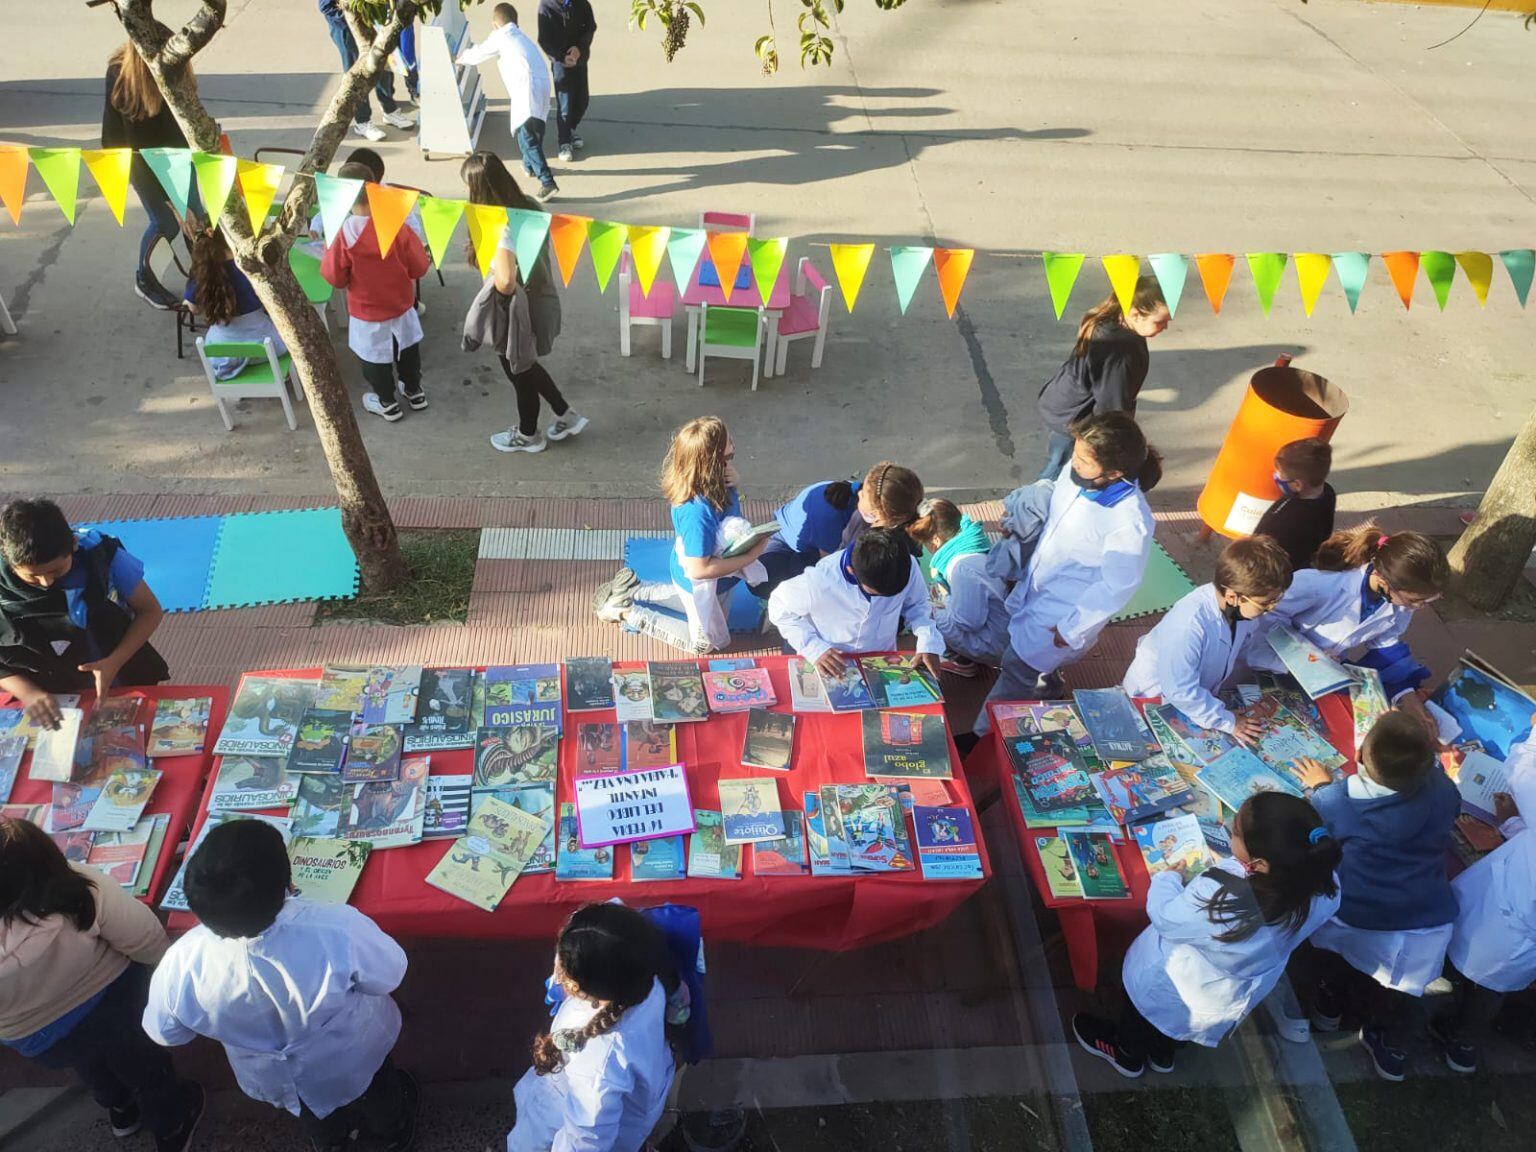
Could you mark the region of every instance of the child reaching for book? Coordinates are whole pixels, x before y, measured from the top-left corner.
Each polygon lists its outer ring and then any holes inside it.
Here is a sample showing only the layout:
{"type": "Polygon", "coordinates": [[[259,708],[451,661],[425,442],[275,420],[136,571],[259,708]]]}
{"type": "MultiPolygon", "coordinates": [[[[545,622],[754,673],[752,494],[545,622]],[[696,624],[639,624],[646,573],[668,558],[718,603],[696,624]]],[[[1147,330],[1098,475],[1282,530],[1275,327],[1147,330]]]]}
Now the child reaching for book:
{"type": "Polygon", "coordinates": [[[534,1040],[532,1066],[515,1086],[516,1122],[506,1141],[507,1152],[549,1152],[550,1148],[604,1152],[638,1152],[662,1115],[674,1072],[674,1061],[667,1034],[668,1000],[680,983],[663,933],[639,913],[619,903],[589,904],[572,914],[558,938],[552,981],[561,993],[550,1030],[534,1040]]]}
{"type": "Polygon", "coordinates": [[[987,559],[992,544],[984,529],[950,501],[942,499],[924,499],[918,509],[918,518],[908,530],[915,543],[933,554],[930,571],[944,598],[933,610],[934,623],[949,649],[940,665],[946,671],[969,678],[976,675],[981,665],[998,666],[1008,642],[1008,614],[1005,603],[1009,587],[988,571],[987,559]]]}
{"type": "Polygon", "coordinates": [[[1186,885],[1175,870],[1161,871],[1152,877],[1146,902],[1150,924],[1131,945],[1122,968],[1126,999],[1118,1023],[1080,1012],[1071,1023],[1078,1045],[1128,1078],[1140,1077],[1147,1066],[1158,1072],[1171,1072],[1177,1047],[1187,1042],[1213,1048],[1276,988],[1292,952],[1333,915],[1339,904],[1339,845],[1306,801],[1281,793],[1263,793],[1245,801],[1232,823],[1231,858],[1224,858],[1186,885]]]}
{"type": "Polygon", "coordinates": [[[1199,727],[1227,732],[1246,744],[1263,734],[1261,722],[1237,715],[1218,698],[1217,692],[1245,662],[1246,651],[1262,638],[1268,624],[1264,617],[1276,607],[1292,581],[1292,568],[1280,545],[1266,537],[1256,536],[1229,542],[1218,559],[1214,581],[1185,595],[1139,643],[1121,687],[1132,697],[1163,697],[1199,727]]]}
{"type": "Polygon", "coordinates": [[[142,1025],[150,1038],[165,1046],[183,1045],[200,1035],[222,1042],[240,1087],[247,1095],[299,1116],[316,1152],[336,1152],[347,1145],[351,1131],[361,1128],[386,1149],[402,1152],[414,1142],[418,1093],[414,1080],[390,1061],[402,1020],[391,994],[406,973],[406,953],[367,917],[349,905],[321,904],[290,896],[291,874],[286,845],[276,828],[257,820],[235,820],[212,829],[186,865],[185,891],[189,907],[201,922],[170,947],[152,979],[142,1025]]]}
{"type": "Polygon", "coordinates": [[[899,627],[903,618],[916,636],[918,658],[936,677],[944,642],[933,623],[927,590],[918,561],[910,553],[906,536],[892,529],[868,529],[840,552],[828,556],[799,577],[781,584],[769,598],[768,616],[790,647],[828,676],[838,676],[848,663],[842,654],[894,651],[899,627]]]}
{"type": "Polygon", "coordinates": [[[1317,550],[1334,531],[1336,494],[1327,481],[1332,459],[1331,445],[1315,437],[1288,442],[1275,455],[1274,480],[1283,495],[1265,511],[1254,530],[1254,535],[1271,537],[1284,549],[1294,569],[1310,568],[1317,550]]]}
{"type": "Polygon", "coordinates": [[[1313,1023],[1324,1031],[1338,1028],[1347,1001],[1364,1021],[1359,1037],[1381,1079],[1403,1081],[1408,1061],[1404,1049],[1405,1016],[1411,1004],[1441,972],[1457,914],[1457,898],[1446,875],[1445,860],[1461,805],[1458,789],[1441,770],[1432,741],[1413,716],[1390,711],[1379,718],[1361,743],[1358,773],[1334,784],[1322,764],[1304,757],[1299,763],[1312,804],[1342,846],[1342,898],[1337,914],[1315,934],[1308,949],[1297,956],[1299,983],[1311,995],[1313,1023]]]}
{"type": "Polygon", "coordinates": [[[169,679],[169,667],[149,641],[165,614],[145,579],[143,563],[124,548],[119,540],[92,529],[76,533],[53,501],[19,499],[0,507],[0,690],[17,697],[29,720],[46,727],[57,728],[61,715],[54,694],[94,689],[100,700],[112,686],[149,686],[169,679]]]}

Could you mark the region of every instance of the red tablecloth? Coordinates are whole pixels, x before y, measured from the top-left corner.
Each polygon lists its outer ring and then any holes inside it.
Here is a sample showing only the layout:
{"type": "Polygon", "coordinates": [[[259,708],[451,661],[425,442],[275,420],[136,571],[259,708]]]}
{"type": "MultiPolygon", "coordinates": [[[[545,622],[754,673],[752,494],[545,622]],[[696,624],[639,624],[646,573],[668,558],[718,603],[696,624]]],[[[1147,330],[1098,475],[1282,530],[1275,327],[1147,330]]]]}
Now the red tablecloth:
{"type": "MultiPolygon", "coordinates": [[[[552,938],[571,911],[580,905],[617,896],[631,903],[681,903],[699,908],[705,933],[713,939],[838,951],[914,933],[938,923],[982,885],[984,880],[923,881],[919,874],[867,874],[855,877],[757,877],[751,874],[751,848],[744,849],[741,879],[630,882],[628,851],[616,852],[615,881],[556,881],[552,873],[520,876],[494,913],[485,912],[425,884],[423,879],[448,849],[449,840],[434,840],[373,853],[364,868],[350,901],[393,935],[412,937],[487,938],[552,938]]],[[[691,796],[697,808],[718,805],[718,775],[779,778],[779,800],[784,809],[803,809],[803,793],[833,782],[865,782],[860,715],[800,714],[796,716],[793,770],[787,773],[740,767],[739,756],[747,722],[744,714],[713,716],[707,721],[678,725],[678,756],[688,767],[691,796]]],[[[566,713],[556,802],[570,802],[579,722],[614,722],[612,711],[566,713]]],[[[757,663],[769,669],[779,702],[774,711],[789,712],[787,657],[765,657],[757,663]]],[[[472,751],[431,752],[433,774],[472,772],[472,751]]],[[[971,807],[970,791],[959,771],[946,783],[955,801],[971,807]]],[[[195,924],[190,914],[172,913],[169,923],[174,932],[195,924]]],[[[318,677],[318,669],[264,674],[318,677]]],[[[984,872],[991,875],[984,844],[979,844],[984,872]]],[[[205,796],[193,831],[200,827],[207,811],[205,796]]],[[[939,714],[939,704],[912,710],[939,714]]],[[[961,762],[951,744],[952,763],[961,762]]]]}
{"type": "MultiPolygon", "coordinates": [[[[1001,801],[1006,807],[1032,883],[1045,905],[1056,912],[1069,955],[1076,986],[1091,992],[1098,984],[1100,950],[1115,956],[1123,952],[1147,922],[1145,904],[1150,878],[1137,848],[1129,841],[1113,845],[1122,870],[1130,883],[1131,899],[1092,901],[1052,896],[1034,838],[1056,834],[1052,828],[1027,828],[1011,783],[1011,768],[995,724],[991,733],[973,749],[965,764],[967,778],[1001,783],[1001,801]]],[[[1330,741],[1348,761],[1343,771],[1351,774],[1355,771],[1353,721],[1348,694],[1335,693],[1317,702],[1330,741]]]]}
{"type": "MultiPolygon", "coordinates": [[[[154,906],[169,876],[178,843],[184,838],[195,815],[209,775],[212,758],[207,752],[195,755],[155,758],[150,764],[164,773],[145,811],[145,817],[165,812],[170,816],[162,849],[153,873],[148,895],[143,901],[154,906]]],[[[155,700],[197,697],[211,697],[209,748],[223,724],[229,700],[228,689],[213,685],[162,685],[154,687],[113,691],[112,696],[138,695],[152,702],[144,706],[143,722],[148,728],[155,700]]],[[[29,762],[17,780],[9,802],[16,804],[49,804],[52,796],[52,783],[31,781],[29,762]]],[[[88,708],[92,705],[88,696],[82,703],[88,708]]]]}

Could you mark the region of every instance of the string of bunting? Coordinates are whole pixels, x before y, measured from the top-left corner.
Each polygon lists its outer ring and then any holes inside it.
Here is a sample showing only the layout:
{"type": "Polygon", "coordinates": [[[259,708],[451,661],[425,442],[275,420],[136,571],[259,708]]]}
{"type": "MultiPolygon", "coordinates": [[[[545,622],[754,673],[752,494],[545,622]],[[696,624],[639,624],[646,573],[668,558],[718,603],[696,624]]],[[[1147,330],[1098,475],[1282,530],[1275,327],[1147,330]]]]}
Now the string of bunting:
{"type": "MultiPolygon", "coordinates": [[[[411,213],[417,211],[433,261],[440,268],[462,218],[483,275],[502,236],[510,230],[519,265],[530,266],[549,242],[564,283],[569,286],[584,249],[588,251],[600,291],[606,292],[627,243],[641,293],[648,297],[665,258],[678,285],[688,285],[706,249],[728,303],[744,261],[763,300],[770,296],[787,256],[789,238],[755,238],[742,232],[619,223],[573,214],[514,209],[428,195],[409,189],[314,173],[318,208],[326,245],[332,243],[359,196],[365,194],[382,251],[387,252],[411,213]]],[[[1310,318],[1332,273],[1355,313],[1375,254],[1381,260],[1405,309],[1410,308],[1421,270],[1443,312],[1459,267],[1480,306],[1485,306],[1495,272],[1493,254],[1475,251],[1405,250],[1379,253],[1256,252],[1243,254],[1261,310],[1268,316],[1288,263],[1294,263],[1303,310],[1310,318]]],[[[81,163],[91,174],[119,225],[123,224],[133,150],[0,146],[0,197],[14,224],[20,223],[29,169],[34,169],[68,221],[74,224],[81,163]]],[[[186,215],[194,181],[205,211],[216,219],[238,186],[254,231],[265,222],[286,173],[282,166],[181,148],[146,148],[138,151],[181,215],[186,215]]],[[[1144,258],[1175,315],[1184,293],[1191,259],[1212,313],[1220,314],[1238,259],[1234,253],[1104,254],[1099,260],[1123,309],[1129,310],[1144,258]]],[[[932,264],[946,312],[952,318],[974,260],[974,249],[901,245],[887,248],[900,311],[904,315],[932,264]]],[[[830,259],[847,311],[853,311],[877,247],[872,243],[830,243],[830,259]]],[[[1040,254],[1055,318],[1062,319],[1087,255],[1047,250],[1040,254]]],[[[1536,270],[1536,250],[1518,247],[1496,253],[1524,309],[1536,270]]]]}

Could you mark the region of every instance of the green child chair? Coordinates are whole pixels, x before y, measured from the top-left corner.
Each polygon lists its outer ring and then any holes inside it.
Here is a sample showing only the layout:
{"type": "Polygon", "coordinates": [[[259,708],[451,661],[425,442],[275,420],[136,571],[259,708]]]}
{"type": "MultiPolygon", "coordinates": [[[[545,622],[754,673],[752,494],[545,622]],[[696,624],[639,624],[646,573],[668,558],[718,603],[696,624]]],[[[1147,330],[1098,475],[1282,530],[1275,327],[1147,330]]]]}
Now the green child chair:
{"type": "Polygon", "coordinates": [[[699,328],[698,365],[700,388],[704,385],[705,364],[708,357],[746,359],[752,362],[752,391],[758,388],[761,354],[766,326],[766,314],[763,308],[713,307],[706,304],[702,308],[699,328]]]}
{"type": "Polygon", "coordinates": [[[209,341],[199,336],[196,346],[212,394],[227,431],[235,429],[227,402],[248,398],[275,398],[281,401],[289,431],[296,430],[297,424],[288,393],[288,382],[292,382],[295,397],[302,403],[304,399],[302,387],[292,372],[291,357],[287,354],[278,355],[270,337],[257,341],[209,341]],[[244,358],[247,362],[236,375],[222,380],[217,379],[211,362],[213,358],[244,358]]]}

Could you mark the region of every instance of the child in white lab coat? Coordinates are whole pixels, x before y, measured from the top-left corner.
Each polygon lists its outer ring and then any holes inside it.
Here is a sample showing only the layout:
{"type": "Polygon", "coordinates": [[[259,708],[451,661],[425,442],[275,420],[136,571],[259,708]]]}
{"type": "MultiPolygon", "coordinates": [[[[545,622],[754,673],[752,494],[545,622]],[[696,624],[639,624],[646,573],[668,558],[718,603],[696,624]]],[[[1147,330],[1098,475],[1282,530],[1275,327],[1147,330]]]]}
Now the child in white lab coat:
{"type": "Polygon", "coordinates": [[[276,828],[257,820],[236,820],[212,829],[187,864],[185,886],[189,908],[202,922],[170,947],[153,976],[142,1025],[150,1038],[165,1046],[181,1045],[202,1034],[223,1044],[240,1087],[248,1095],[299,1116],[316,1152],[344,1149],[352,1130],[362,1128],[388,1150],[404,1150],[414,1142],[418,1094],[413,1078],[393,1066],[390,1057],[402,1020],[391,994],[406,973],[406,957],[400,946],[355,908],[288,897],[292,873],[285,843],[276,828]]]}
{"type": "Polygon", "coordinates": [[[946,672],[967,677],[976,676],[981,665],[998,666],[1008,642],[1008,614],[1005,602],[1009,585],[989,571],[988,559],[992,543],[985,530],[947,499],[924,499],[918,507],[918,518],[906,530],[914,541],[932,553],[931,574],[943,598],[933,611],[934,622],[949,649],[940,665],[946,672]]]}
{"type": "Polygon", "coordinates": [[[1496,1016],[1505,994],[1526,989],[1536,978],[1536,835],[1528,830],[1524,818],[1536,815],[1536,717],[1532,717],[1533,733],[1512,747],[1506,763],[1513,799],[1498,794],[1509,810],[1500,827],[1507,842],[1472,865],[1452,882],[1459,908],[1448,950],[1448,972],[1456,989],[1452,1007],[1432,1020],[1429,1033],[1442,1049],[1450,1069],[1469,1074],[1477,1069],[1479,1032],[1496,1016]]]}
{"type": "Polygon", "coordinates": [[[592,1152],[638,1152],[663,1113],[675,1068],[667,1033],[668,1000],[679,981],[662,933],[639,913],[619,903],[589,904],[572,914],[557,942],[553,979],[563,994],[549,1032],[534,1040],[532,1068],[515,1085],[516,1122],[506,1141],[507,1152],[547,1152],[554,1147],[592,1152]]]}
{"type": "Polygon", "coordinates": [[[1269,624],[1265,616],[1277,606],[1292,581],[1291,565],[1282,547],[1270,538],[1257,536],[1231,541],[1218,559],[1214,581],[1185,595],[1139,643],[1122,685],[1131,697],[1161,697],[1200,727],[1226,732],[1246,742],[1262,733],[1258,721],[1239,717],[1215,695],[1257,642],[1261,642],[1269,624]]]}
{"type": "Polygon", "coordinates": [[[1126,999],[1118,1024],[1081,1012],[1072,1019],[1078,1045],[1128,1078],[1138,1078],[1149,1064],[1157,1072],[1171,1072],[1177,1047],[1187,1041],[1213,1048],[1275,988],[1293,950],[1322,925],[1338,907],[1340,847],[1305,800],[1268,791],[1247,799],[1232,824],[1231,856],[1185,885],[1177,870],[1153,875],[1147,898],[1148,927],[1134,941],[1122,965],[1126,999]]]}
{"type": "MultiPolygon", "coordinates": [[[[1007,597],[1010,644],[1004,649],[1001,671],[986,700],[995,701],[1053,698],[1061,688],[1056,670],[1085,656],[1110,618],[1127,604],[1142,581],[1152,544],[1154,523],[1145,495],[1161,479],[1161,461],[1131,416],[1119,410],[1088,417],[1072,426],[1075,439],[1070,460],[1055,484],[1048,516],[1025,573],[1007,597]]],[[[974,731],[981,736],[990,729],[989,712],[983,704],[974,731]]]]}

